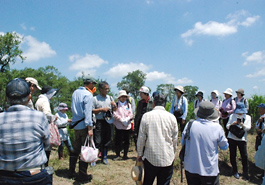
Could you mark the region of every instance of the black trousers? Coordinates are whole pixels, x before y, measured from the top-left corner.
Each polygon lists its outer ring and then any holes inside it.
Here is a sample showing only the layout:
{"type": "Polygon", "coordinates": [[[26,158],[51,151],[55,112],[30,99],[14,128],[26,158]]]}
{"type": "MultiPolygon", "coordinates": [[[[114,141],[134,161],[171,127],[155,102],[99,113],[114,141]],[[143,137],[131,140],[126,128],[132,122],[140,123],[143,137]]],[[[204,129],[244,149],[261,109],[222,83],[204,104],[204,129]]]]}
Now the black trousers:
{"type": "Polygon", "coordinates": [[[97,120],[96,122],[95,129],[93,131],[94,136],[94,140],[96,148],[100,149],[102,152],[109,147],[111,143],[112,129],[112,124],[107,123],[105,120],[97,120]]]}
{"type": "Polygon", "coordinates": [[[233,173],[234,173],[238,172],[236,160],[237,152],[237,148],[238,146],[239,150],[242,160],[243,171],[243,175],[246,176],[248,175],[248,161],[247,146],[247,142],[243,141],[238,141],[228,138],[230,154],[230,161],[233,168],[233,173]]]}
{"type": "Polygon", "coordinates": [[[156,177],[157,177],[157,185],[169,185],[173,174],[173,164],[167,167],[159,167],[153,166],[146,158],[144,161],[144,171],[145,169],[144,176],[144,181],[143,185],[153,185],[153,182],[156,177]]]}
{"type": "Polygon", "coordinates": [[[202,176],[198,174],[191,173],[187,171],[185,171],[185,173],[188,185],[219,185],[219,175],[215,176],[202,176]]]}
{"type": "Polygon", "coordinates": [[[223,124],[225,133],[226,138],[228,135],[229,131],[226,127],[227,123],[228,123],[229,117],[228,118],[222,119],[223,124]]]}
{"type": "Polygon", "coordinates": [[[123,148],[126,152],[126,153],[125,157],[126,156],[128,151],[129,146],[130,134],[130,130],[120,130],[116,128],[115,129],[115,147],[116,155],[120,156],[120,152],[122,148],[123,146],[123,148]]]}
{"type": "Polygon", "coordinates": [[[182,124],[182,120],[184,119],[180,118],[177,118],[177,123],[178,121],[179,127],[181,129],[179,129],[181,132],[182,133],[184,129],[186,124],[182,124]]]}

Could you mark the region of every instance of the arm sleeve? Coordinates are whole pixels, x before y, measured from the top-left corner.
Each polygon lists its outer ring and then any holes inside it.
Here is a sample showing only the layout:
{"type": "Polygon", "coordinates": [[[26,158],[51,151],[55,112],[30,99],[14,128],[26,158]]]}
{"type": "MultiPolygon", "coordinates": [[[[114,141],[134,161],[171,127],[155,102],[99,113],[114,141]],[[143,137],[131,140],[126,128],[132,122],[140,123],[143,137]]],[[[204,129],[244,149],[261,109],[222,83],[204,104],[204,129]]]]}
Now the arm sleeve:
{"type": "Polygon", "coordinates": [[[92,115],[93,103],[93,99],[94,99],[92,95],[93,94],[89,95],[88,95],[84,97],[84,108],[85,118],[84,122],[86,126],[93,126],[92,115]]]}
{"type": "Polygon", "coordinates": [[[183,99],[183,106],[182,104],[183,108],[183,115],[180,117],[184,120],[186,120],[187,115],[188,111],[188,102],[186,98],[184,96],[183,99]]]}
{"type": "Polygon", "coordinates": [[[55,117],[57,117],[57,119],[55,123],[58,127],[58,128],[62,127],[66,127],[68,124],[68,119],[67,115],[66,118],[64,118],[60,117],[58,113],[57,114],[56,112],[55,117]]]}
{"type": "Polygon", "coordinates": [[[221,150],[226,150],[229,146],[227,138],[226,139],[225,134],[223,129],[220,125],[220,132],[219,136],[218,145],[221,150]]]}
{"type": "Polygon", "coordinates": [[[142,118],[139,131],[137,143],[137,150],[138,156],[143,156],[144,152],[144,149],[147,136],[146,129],[146,118],[145,114],[142,118]]]}
{"type": "Polygon", "coordinates": [[[172,102],[171,108],[170,109],[170,113],[172,113],[173,115],[174,111],[174,106],[175,98],[176,98],[175,96],[172,102]]]}
{"type": "Polygon", "coordinates": [[[251,128],[251,117],[248,115],[246,115],[246,118],[243,125],[243,129],[246,131],[249,131],[251,128]]]}

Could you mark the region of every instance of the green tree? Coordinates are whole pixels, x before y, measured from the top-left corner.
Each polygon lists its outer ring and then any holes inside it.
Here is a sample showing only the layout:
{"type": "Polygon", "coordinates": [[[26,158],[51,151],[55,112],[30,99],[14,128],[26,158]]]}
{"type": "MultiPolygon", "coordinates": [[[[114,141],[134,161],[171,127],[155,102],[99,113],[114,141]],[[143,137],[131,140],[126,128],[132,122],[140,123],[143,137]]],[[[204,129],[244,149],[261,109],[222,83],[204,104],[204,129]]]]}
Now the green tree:
{"type": "Polygon", "coordinates": [[[196,86],[186,86],[184,87],[185,91],[185,96],[190,104],[190,102],[194,102],[196,98],[195,96],[196,92],[197,90],[198,92],[198,87],[196,86]]]}
{"type": "Polygon", "coordinates": [[[161,93],[166,94],[168,97],[168,101],[171,102],[172,102],[175,95],[174,86],[173,84],[161,84],[157,86],[157,91],[161,93]]]}
{"type": "Polygon", "coordinates": [[[5,72],[10,70],[10,63],[15,63],[17,57],[21,59],[22,61],[23,62],[26,58],[22,56],[22,50],[20,50],[19,46],[23,38],[19,37],[16,32],[11,33],[7,32],[6,34],[2,35],[0,33],[0,72],[5,72]]]}
{"type": "Polygon", "coordinates": [[[139,89],[145,84],[146,76],[147,75],[143,72],[139,70],[135,70],[137,71],[130,72],[125,76],[122,79],[122,81],[117,83],[117,88],[120,90],[125,88],[128,89],[134,99],[137,99],[139,89]]]}

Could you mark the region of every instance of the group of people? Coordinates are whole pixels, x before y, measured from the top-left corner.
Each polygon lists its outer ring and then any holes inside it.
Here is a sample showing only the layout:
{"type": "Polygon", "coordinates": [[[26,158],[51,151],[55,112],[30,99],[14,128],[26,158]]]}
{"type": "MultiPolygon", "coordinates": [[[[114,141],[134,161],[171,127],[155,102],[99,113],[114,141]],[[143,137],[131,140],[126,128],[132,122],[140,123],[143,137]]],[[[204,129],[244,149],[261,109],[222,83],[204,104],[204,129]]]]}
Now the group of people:
{"type": "MultiPolygon", "coordinates": [[[[241,154],[243,169],[243,180],[249,180],[247,146],[247,132],[251,127],[251,117],[247,114],[249,106],[247,101],[244,97],[244,89],[238,89],[236,98],[232,98],[233,91],[229,88],[223,92],[225,99],[221,101],[217,90],[211,91],[211,101],[205,101],[201,91],[196,93],[197,99],[194,103],[195,120],[190,120],[186,125],[186,120],[188,109],[188,103],[183,86],[176,86],[174,89],[176,93],[169,112],[165,108],[168,96],[155,91],[150,97],[149,87],[143,86],[139,89],[141,99],[136,106],[133,98],[129,96],[126,89],[119,91],[117,103],[109,94],[109,84],[105,81],[98,83],[92,76],[83,77],[83,85],[73,92],[71,104],[72,120],[67,117],[68,105],[61,102],[57,108],[58,112],[53,116],[50,105],[50,100],[59,91],[49,86],[39,87],[37,79],[30,77],[25,79],[17,78],[10,81],[6,87],[6,97],[10,107],[4,112],[0,114],[0,184],[25,184],[35,182],[39,184],[52,184],[52,176],[47,169],[51,149],[50,142],[49,124],[55,123],[58,127],[62,144],[58,148],[58,158],[63,160],[63,149],[66,144],[70,155],[69,160],[69,176],[83,183],[92,181],[92,175],[87,173],[88,163],[79,159],[81,148],[88,136],[94,140],[96,147],[100,151],[99,156],[103,164],[108,165],[108,152],[111,142],[113,127],[115,127],[115,160],[127,160],[130,141],[131,130],[134,129],[133,136],[137,152],[137,161],[144,163],[145,170],[143,184],[147,185],[152,184],[157,177],[157,184],[170,184],[170,180],[173,174],[173,166],[176,154],[179,132],[181,136],[181,144],[185,146],[184,165],[186,177],[188,184],[219,184],[218,149],[225,150],[229,147],[233,177],[240,178],[237,167],[236,158],[237,146],[241,154]],[[74,141],[72,146],[67,129],[70,123],[74,129],[74,141]],[[42,91],[34,106],[30,96],[37,90],[42,91]],[[96,91],[96,84],[99,89],[99,95],[93,96],[96,91]],[[79,160],[79,170],[76,174],[76,165],[79,160]],[[123,157],[120,156],[123,149],[123,157]]],[[[256,124],[257,132],[260,137],[255,150],[265,142],[261,142],[264,132],[265,104],[261,103],[259,107],[260,118],[256,124]]],[[[97,161],[90,163],[92,167],[96,165],[97,161]]]]}

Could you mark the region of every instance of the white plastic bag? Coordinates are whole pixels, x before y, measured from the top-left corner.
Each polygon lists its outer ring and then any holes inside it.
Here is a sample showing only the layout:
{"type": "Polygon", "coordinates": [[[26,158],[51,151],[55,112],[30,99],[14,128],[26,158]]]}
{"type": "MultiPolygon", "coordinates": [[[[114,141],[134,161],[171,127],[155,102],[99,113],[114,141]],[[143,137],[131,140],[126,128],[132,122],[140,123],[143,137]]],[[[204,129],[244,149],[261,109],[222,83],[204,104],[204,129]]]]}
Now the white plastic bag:
{"type": "Polygon", "coordinates": [[[88,135],[84,144],[85,145],[81,147],[81,154],[80,159],[85,162],[95,162],[97,160],[98,154],[98,150],[99,149],[95,148],[94,140],[93,142],[93,137],[90,137],[88,135]],[[87,144],[87,140],[88,142],[88,146],[86,146],[87,144]]]}

